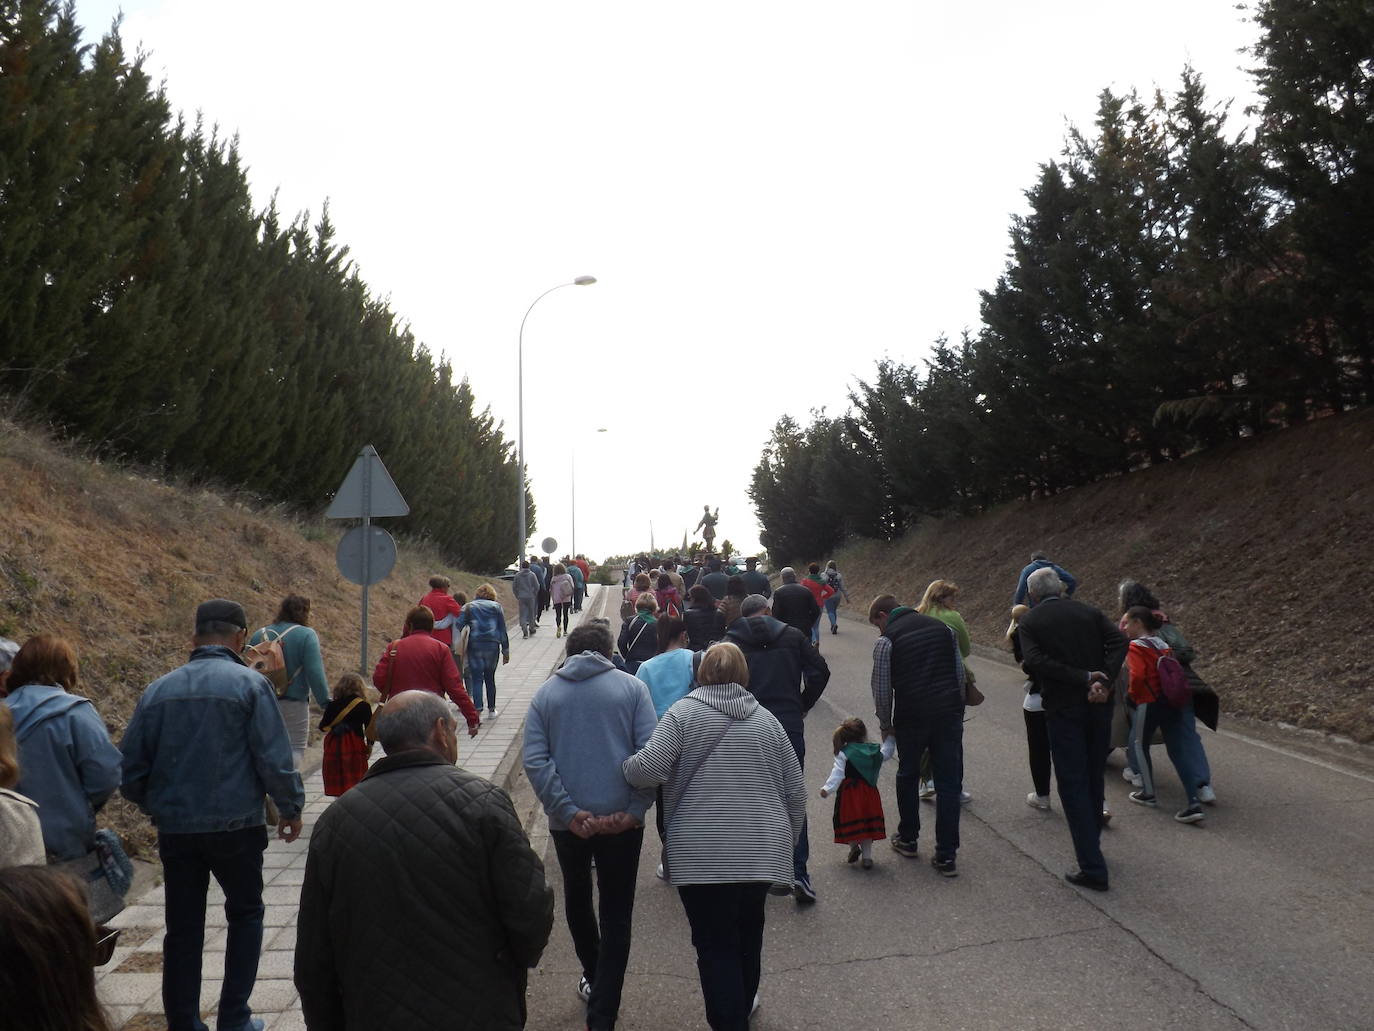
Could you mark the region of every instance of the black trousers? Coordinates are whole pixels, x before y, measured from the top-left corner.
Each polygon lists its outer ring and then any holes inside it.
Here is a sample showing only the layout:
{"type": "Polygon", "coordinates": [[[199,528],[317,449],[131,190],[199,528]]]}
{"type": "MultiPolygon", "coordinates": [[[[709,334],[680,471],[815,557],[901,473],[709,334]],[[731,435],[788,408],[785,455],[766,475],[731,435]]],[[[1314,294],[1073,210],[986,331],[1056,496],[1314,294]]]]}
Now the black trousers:
{"type": "Polygon", "coordinates": [[[1023,711],[1027,737],[1029,766],[1035,792],[1039,796],[1045,797],[1049,796],[1052,767],[1050,745],[1045,712],[1023,711]]]}
{"type": "Polygon", "coordinates": [[[1108,878],[1108,869],[1100,847],[1101,819],[1105,793],[1104,778],[1106,759],[1110,749],[1112,705],[1085,701],[1045,714],[1054,770],[1063,813],[1068,824],[1080,870],[1086,876],[1105,883],[1108,878]]]}
{"type": "Polygon", "coordinates": [[[680,886],[678,890],[690,925],[709,1027],[715,1031],[748,1031],[751,1005],[760,983],[764,922],[768,884],[747,882],[680,886]]]}
{"type": "Polygon", "coordinates": [[[597,835],[583,840],[569,831],[551,831],[564,883],[564,911],[576,953],[591,988],[586,1024],[593,1031],[615,1027],[631,945],[631,928],[639,859],[643,838],[643,827],[613,835],[597,835]],[[600,907],[593,907],[592,864],[594,858],[600,907]]]}

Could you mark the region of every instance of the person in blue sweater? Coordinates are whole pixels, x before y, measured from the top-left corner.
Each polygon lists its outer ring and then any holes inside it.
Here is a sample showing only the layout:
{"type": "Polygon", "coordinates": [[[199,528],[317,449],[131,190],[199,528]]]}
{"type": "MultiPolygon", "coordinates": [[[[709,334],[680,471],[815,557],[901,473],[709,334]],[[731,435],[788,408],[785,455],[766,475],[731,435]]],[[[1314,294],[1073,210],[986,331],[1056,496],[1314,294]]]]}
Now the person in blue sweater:
{"type": "Polygon", "coordinates": [[[1077,581],[1069,572],[1050,560],[1045,553],[1037,551],[1032,554],[1030,562],[1021,570],[1013,600],[1013,605],[1030,604],[1027,600],[1028,590],[1027,583],[1031,574],[1040,569],[1045,568],[1052,568],[1066,587],[1065,596],[1071,597],[1076,589],[1077,581]]]}
{"type": "Polygon", "coordinates": [[[614,643],[607,625],[590,622],[573,630],[567,638],[567,657],[561,668],[535,692],[527,717],[523,753],[524,769],[546,812],[564,883],[565,915],[583,973],[577,991],[587,1005],[587,1027],[594,1031],[615,1027],[631,943],[631,924],[645,813],[654,798],[653,787],[632,789],[621,774],[623,761],[647,744],[657,722],[649,691],[639,679],[617,669],[611,659],[614,643]],[[593,861],[599,892],[599,921],[592,895],[593,861]]]}

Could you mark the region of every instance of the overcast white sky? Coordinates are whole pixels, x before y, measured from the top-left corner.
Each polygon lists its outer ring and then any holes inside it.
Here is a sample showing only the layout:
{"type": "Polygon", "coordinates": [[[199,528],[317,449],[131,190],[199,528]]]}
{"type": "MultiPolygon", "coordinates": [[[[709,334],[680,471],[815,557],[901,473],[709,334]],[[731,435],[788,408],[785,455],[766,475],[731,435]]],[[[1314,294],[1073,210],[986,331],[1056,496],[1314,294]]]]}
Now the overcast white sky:
{"type": "Polygon", "coordinates": [[[433,351],[446,353],[513,436],[516,429],[516,332],[529,302],[552,285],[589,273],[599,284],[554,292],[534,309],[525,331],[525,445],[542,537],[570,546],[570,468],[576,455],[577,549],[596,557],[648,547],[679,543],[707,502],[720,507],[720,535],[751,551],[758,542],[747,482],[772,425],[786,412],[804,422],[812,408],[843,409],[846,389],[884,356],[916,363],[936,337],[978,325],[978,290],[992,286],[1005,261],[1008,225],[1040,163],[1058,156],[1068,122],[1089,126],[1101,88],[1172,88],[1185,61],[1200,69],[1215,101],[1234,98],[1235,127],[1252,95],[1244,48],[1256,35],[1231,0],[989,0],[974,4],[749,0],[684,4],[634,0],[589,3],[306,0],[77,0],[78,19],[96,36],[122,8],[126,46],[145,48],[175,107],[237,134],[259,207],[276,191],[286,215],[330,201],[332,218],[365,279],[433,351]]]}

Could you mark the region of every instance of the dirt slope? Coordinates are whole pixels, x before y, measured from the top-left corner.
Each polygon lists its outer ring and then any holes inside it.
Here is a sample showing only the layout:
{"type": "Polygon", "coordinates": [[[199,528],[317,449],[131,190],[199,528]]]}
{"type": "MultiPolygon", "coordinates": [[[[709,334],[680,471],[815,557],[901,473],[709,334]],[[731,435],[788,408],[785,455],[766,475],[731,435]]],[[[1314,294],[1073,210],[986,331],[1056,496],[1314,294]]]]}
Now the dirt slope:
{"type": "MultiPolygon", "coordinates": [[[[0,507],[0,634],[21,641],[42,630],[57,633],[75,642],[81,665],[81,692],[94,700],[117,743],[144,685],[185,660],[196,603],[220,595],[242,602],[254,627],[271,620],[283,594],[295,592],[312,597],[312,621],[321,637],[329,677],[358,667],[360,590],[336,571],[334,552],[344,524],[331,521],[303,521],[280,511],[263,511],[226,493],[170,485],[134,470],[88,461],[40,434],[0,420],[0,474],[5,504],[0,507]]],[[[386,635],[397,636],[405,613],[428,590],[427,579],[442,572],[470,595],[483,578],[445,568],[432,550],[403,539],[396,570],[371,590],[369,662],[375,662],[386,635]]],[[[115,827],[144,849],[152,839],[147,820],[118,798],[110,806],[115,827]]],[[[513,613],[513,602],[504,583],[495,582],[503,602],[513,613]]]]}
{"type": "Polygon", "coordinates": [[[1079,597],[1116,616],[1116,584],[1126,576],[1148,584],[1199,651],[1199,670],[1221,693],[1226,710],[1374,742],[1374,709],[1369,632],[1374,623],[1374,410],[1339,415],[1263,438],[1237,442],[1185,460],[1033,502],[1012,503],[978,518],[927,523],[892,545],[865,542],[842,549],[836,556],[857,610],[885,590],[915,604],[932,578],[954,579],[961,587],[959,606],[977,643],[996,645],[1001,641],[1018,572],[1038,548],[1080,579],[1079,597]]]}

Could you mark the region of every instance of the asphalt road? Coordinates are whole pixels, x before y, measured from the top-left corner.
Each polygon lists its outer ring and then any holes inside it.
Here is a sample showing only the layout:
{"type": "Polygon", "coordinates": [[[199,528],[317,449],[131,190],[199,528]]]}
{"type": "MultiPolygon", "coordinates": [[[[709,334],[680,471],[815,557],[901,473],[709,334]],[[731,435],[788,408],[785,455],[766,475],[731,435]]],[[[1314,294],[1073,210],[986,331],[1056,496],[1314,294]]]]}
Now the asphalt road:
{"type": "MultiPolygon", "coordinates": [[[[1060,811],[1039,812],[1024,804],[1029,785],[1017,671],[994,661],[973,659],[987,703],[970,711],[965,730],[965,785],[975,796],[962,815],[958,879],[942,879],[929,866],[934,807],[924,804],[920,859],[904,859],[879,842],[872,872],[844,864],[845,847],[830,842],[831,802],[817,795],[829,767],[830,733],[844,715],[873,719],[867,679],[874,631],[856,621],[841,621],[841,633],[821,641],[833,678],[807,726],[813,881],[821,901],[804,909],[790,899],[769,899],[758,1029],[855,1027],[969,1029],[1171,1028],[1374,1029],[1374,772],[1365,753],[1332,751],[1295,736],[1203,732],[1219,799],[1203,824],[1188,827],[1172,821],[1183,795],[1161,746],[1156,749],[1162,806],[1152,811],[1129,804],[1116,756],[1108,770],[1108,801],[1116,816],[1104,838],[1113,889],[1104,895],[1071,888],[1061,875],[1075,864],[1060,811]]],[[[650,828],[640,866],[634,941],[619,1027],[657,1030],[706,1026],[688,928],[675,892],[653,876],[659,843],[650,828]]],[[[585,1013],[574,991],[580,973],[561,912],[561,885],[551,848],[545,860],[560,901],[553,938],[530,984],[530,1028],[582,1028],[585,1013]]],[[[880,783],[890,831],[896,826],[891,765],[880,783]]]]}

